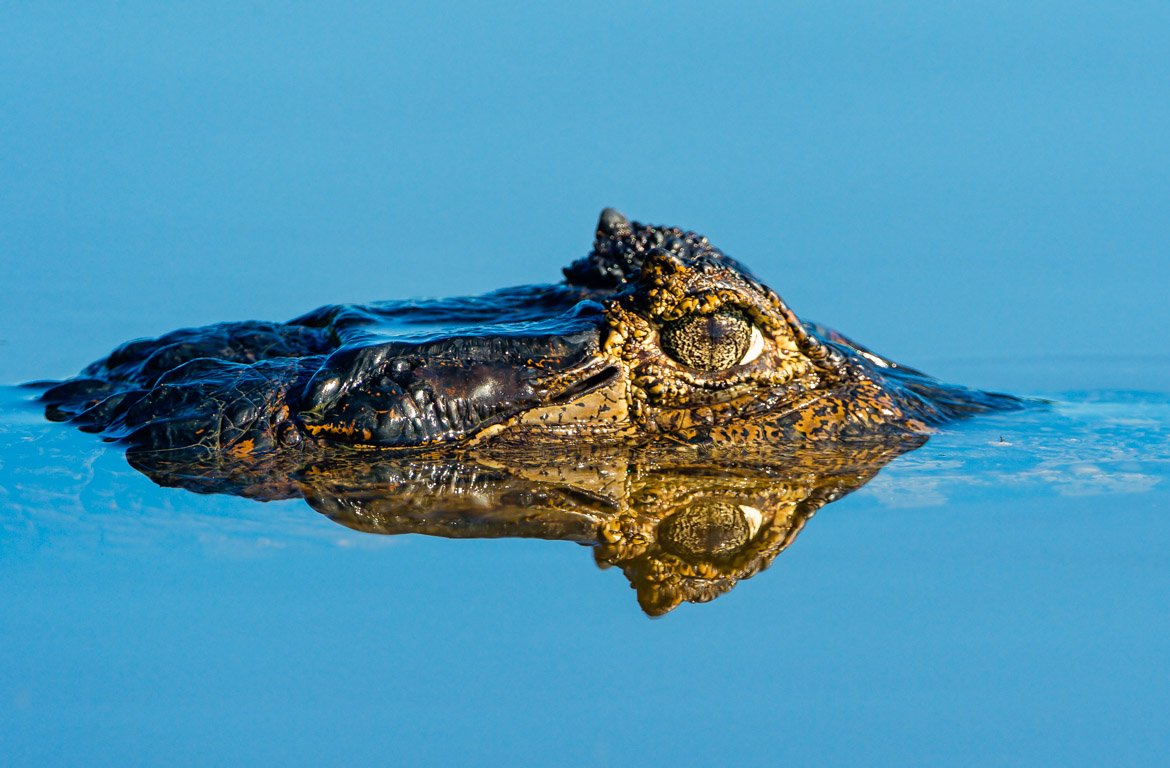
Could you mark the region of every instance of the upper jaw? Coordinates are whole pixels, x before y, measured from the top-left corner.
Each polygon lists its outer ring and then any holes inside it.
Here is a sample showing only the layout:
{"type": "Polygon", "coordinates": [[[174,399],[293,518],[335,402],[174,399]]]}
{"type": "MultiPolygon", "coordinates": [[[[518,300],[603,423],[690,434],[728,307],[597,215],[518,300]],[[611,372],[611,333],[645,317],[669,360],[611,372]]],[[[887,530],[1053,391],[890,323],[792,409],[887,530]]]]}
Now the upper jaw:
{"type": "Polygon", "coordinates": [[[329,440],[375,446],[421,447],[461,442],[490,427],[511,421],[530,410],[567,403],[612,382],[620,372],[600,351],[601,324],[580,322],[550,332],[461,335],[417,341],[397,341],[341,350],[330,357],[306,385],[299,419],[308,433],[329,440]]]}

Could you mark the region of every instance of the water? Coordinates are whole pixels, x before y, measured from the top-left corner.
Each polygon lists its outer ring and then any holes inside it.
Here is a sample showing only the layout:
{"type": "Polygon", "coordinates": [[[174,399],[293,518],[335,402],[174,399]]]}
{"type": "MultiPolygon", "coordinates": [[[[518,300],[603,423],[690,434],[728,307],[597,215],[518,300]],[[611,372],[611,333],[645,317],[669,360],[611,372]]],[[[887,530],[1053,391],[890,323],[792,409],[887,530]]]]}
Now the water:
{"type": "Polygon", "coordinates": [[[647,619],[620,568],[598,569],[592,548],[568,541],[370,535],[334,523],[300,499],[267,502],[160,487],[127,464],[122,448],[43,420],[22,389],[0,388],[0,762],[13,765],[453,763],[511,764],[1152,765],[1169,751],[1170,445],[1165,247],[1170,204],[1169,17],[1163,4],[983,4],[977,8],[839,3],[804,7],[558,7],[301,9],[5,8],[0,63],[0,384],[69,376],[123,340],[226,319],[288,319],[322,303],[468,293],[550,278],[587,249],[597,210],[614,204],[635,218],[697,228],[775,287],[799,313],[949,381],[1053,399],[1052,407],[958,424],[891,462],[859,490],[820,510],[769,567],[711,601],[647,619]]]}
{"type": "Polygon", "coordinates": [[[827,763],[899,763],[905,754],[957,764],[1007,763],[1039,753],[1067,763],[1152,762],[1168,747],[1160,715],[1167,705],[1169,549],[1170,395],[1118,392],[1067,394],[1050,409],[985,418],[945,432],[893,462],[865,487],[820,511],[771,566],[710,603],[681,606],[663,619],[646,619],[618,569],[598,571],[590,550],[572,542],[372,535],[337,526],[298,500],[266,503],[159,488],[127,466],[119,448],[38,420],[19,390],[4,391],[3,542],[0,683],[7,696],[3,747],[16,764],[243,761],[308,763],[384,759],[439,762],[469,755],[491,763],[569,760],[599,765],[651,754],[686,764],[734,758],[759,764],[816,753],[827,763]]]}

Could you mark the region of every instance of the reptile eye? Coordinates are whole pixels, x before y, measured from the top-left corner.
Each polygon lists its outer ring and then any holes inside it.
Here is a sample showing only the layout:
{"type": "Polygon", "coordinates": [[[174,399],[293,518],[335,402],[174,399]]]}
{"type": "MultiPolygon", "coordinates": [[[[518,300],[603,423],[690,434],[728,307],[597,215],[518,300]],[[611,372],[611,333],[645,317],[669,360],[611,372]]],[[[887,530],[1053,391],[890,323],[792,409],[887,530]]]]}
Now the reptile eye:
{"type": "Polygon", "coordinates": [[[763,352],[763,337],[759,330],[743,310],[733,307],[722,307],[710,314],[692,314],[665,324],[660,331],[661,346],[668,355],[679,363],[699,370],[716,371],[750,363],[763,352]]]}

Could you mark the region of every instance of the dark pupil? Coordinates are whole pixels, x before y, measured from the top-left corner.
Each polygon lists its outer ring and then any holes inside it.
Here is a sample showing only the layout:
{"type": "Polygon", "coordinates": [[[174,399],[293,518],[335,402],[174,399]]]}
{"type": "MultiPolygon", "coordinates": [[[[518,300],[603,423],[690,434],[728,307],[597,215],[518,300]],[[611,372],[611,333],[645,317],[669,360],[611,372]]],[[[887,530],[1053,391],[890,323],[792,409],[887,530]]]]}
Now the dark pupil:
{"type": "Polygon", "coordinates": [[[751,339],[751,321],[743,311],[737,308],[723,307],[710,314],[703,315],[693,314],[671,322],[663,326],[660,333],[662,347],[666,353],[679,362],[693,368],[711,371],[727,369],[736,365],[747,353],[751,339]]]}

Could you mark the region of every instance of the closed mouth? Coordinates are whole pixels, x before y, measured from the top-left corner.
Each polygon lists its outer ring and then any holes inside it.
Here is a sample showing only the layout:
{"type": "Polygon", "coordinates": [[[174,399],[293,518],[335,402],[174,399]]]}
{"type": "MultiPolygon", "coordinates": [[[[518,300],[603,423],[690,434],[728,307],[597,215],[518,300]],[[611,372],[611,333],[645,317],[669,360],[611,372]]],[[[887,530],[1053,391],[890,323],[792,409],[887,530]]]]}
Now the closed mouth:
{"type": "Polygon", "coordinates": [[[563,404],[608,386],[618,379],[622,371],[616,366],[611,364],[605,366],[601,370],[573,383],[550,398],[549,403],[555,405],[563,404]]]}

